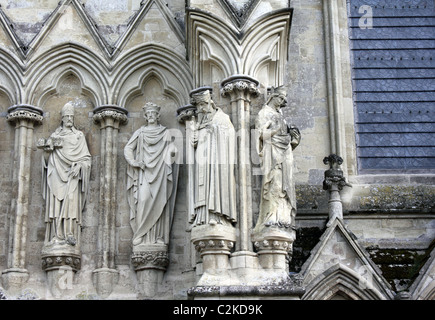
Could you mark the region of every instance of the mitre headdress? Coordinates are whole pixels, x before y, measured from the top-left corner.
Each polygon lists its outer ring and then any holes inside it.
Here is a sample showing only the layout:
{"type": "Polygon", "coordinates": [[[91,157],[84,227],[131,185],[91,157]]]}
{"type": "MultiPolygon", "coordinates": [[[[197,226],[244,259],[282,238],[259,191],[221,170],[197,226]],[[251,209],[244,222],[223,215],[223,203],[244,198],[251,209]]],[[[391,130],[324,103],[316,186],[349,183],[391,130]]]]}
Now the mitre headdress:
{"type": "Polygon", "coordinates": [[[63,107],[61,111],[61,113],[62,117],[66,115],[74,115],[74,106],[70,103],[66,103],[63,107]]]}

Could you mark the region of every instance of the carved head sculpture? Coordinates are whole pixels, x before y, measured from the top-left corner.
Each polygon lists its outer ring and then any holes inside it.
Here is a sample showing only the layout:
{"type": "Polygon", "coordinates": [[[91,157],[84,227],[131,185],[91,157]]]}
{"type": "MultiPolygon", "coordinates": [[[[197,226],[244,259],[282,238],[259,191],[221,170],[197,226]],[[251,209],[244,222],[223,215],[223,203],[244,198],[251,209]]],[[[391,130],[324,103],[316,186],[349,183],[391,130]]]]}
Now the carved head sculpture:
{"type": "Polygon", "coordinates": [[[63,106],[63,107],[61,111],[62,120],[63,126],[69,128],[73,127],[74,123],[74,106],[69,102],[63,106]]]}
{"type": "Polygon", "coordinates": [[[287,93],[286,89],[282,86],[278,86],[280,87],[272,87],[268,89],[269,95],[266,104],[271,104],[275,106],[277,108],[281,108],[285,106],[286,106],[287,102],[287,93]]]}
{"type": "Polygon", "coordinates": [[[144,107],[143,105],[144,118],[146,119],[147,123],[147,124],[151,124],[158,123],[160,119],[160,110],[161,108],[157,105],[151,102],[147,102],[144,107]]]}
{"type": "Polygon", "coordinates": [[[215,104],[211,98],[211,94],[209,90],[205,90],[194,94],[192,96],[192,104],[196,106],[198,111],[203,113],[212,112],[212,110],[216,108],[215,104]]]}

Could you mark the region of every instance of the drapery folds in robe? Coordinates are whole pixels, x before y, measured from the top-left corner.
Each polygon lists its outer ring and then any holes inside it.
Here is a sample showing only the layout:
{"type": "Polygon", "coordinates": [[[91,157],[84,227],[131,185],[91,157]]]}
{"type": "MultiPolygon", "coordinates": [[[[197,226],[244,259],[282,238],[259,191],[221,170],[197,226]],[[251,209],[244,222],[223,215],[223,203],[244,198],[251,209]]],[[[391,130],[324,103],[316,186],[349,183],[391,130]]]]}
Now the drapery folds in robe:
{"type": "Polygon", "coordinates": [[[171,142],[171,137],[166,127],[159,124],[155,126],[145,125],[136,131],[130,139],[124,149],[124,155],[129,165],[127,169],[127,194],[130,211],[130,220],[133,231],[133,245],[144,243],[169,243],[169,233],[171,225],[175,199],[176,182],[178,177],[178,164],[173,161],[174,155],[176,151],[175,147],[171,142]]]}

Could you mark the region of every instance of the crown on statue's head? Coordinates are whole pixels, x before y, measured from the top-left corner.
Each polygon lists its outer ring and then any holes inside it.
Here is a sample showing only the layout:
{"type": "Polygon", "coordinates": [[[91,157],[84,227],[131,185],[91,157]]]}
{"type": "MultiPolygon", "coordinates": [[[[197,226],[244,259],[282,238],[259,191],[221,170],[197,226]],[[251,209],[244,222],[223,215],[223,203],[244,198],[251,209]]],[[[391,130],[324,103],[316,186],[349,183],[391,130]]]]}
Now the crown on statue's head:
{"type": "Polygon", "coordinates": [[[142,109],[143,109],[144,113],[146,113],[148,111],[154,111],[158,113],[160,112],[160,107],[157,105],[151,102],[149,102],[144,105],[142,109]]]}

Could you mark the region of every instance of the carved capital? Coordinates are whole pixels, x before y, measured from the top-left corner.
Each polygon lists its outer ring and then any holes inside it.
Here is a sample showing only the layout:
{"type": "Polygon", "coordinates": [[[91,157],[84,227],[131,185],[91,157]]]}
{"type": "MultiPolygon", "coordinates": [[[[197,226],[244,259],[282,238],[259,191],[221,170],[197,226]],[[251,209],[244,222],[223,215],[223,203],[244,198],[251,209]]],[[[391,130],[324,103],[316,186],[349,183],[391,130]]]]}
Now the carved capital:
{"type": "Polygon", "coordinates": [[[215,225],[205,224],[207,225],[202,225],[192,228],[191,240],[196,249],[200,254],[202,256],[206,254],[218,254],[230,255],[231,251],[234,247],[236,239],[236,231],[234,227],[232,227],[221,225],[215,225]]]}
{"type": "Polygon", "coordinates": [[[108,118],[119,124],[123,125],[127,123],[128,122],[128,118],[127,116],[128,112],[126,109],[119,107],[115,105],[104,105],[94,109],[93,112],[94,113],[93,120],[95,124],[105,124],[108,118]]]}
{"type": "Polygon", "coordinates": [[[230,96],[231,94],[242,95],[257,96],[260,94],[258,88],[259,82],[251,77],[243,75],[236,75],[228,78],[222,81],[221,86],[221,95],[224,97],[230,96]]]}
{"type": "Polygon", "coordinates": [[[6,118],[7,122],[15,123],[21,120],[27,120],[35,125],[42,124],[43,120],[43,113],[42,109],[34,106],[28,105],[14,105],[8,109],[8,114],[6,118]]]}
{"type": "Polygon", "coordinates": [[[70,267],[73,271],[77,271],[81,269],[81,259],[79,255],[61,255],[57,254],[59,255],[44,255],[42,258],[42,268],[45,272],[46,271],[56,270],[61,268],[70,267]]]}
{"type": "Polygon", "coordinates": [[[212,254],[215,253],[221,253],[230,254],[230,252],[234,246],[234,242],[229,240],[217,239],[200,239],[202,240],[194,241],[193,243],[195,247],[196,250],[202,255],[206,253],[212,254]]]}
{"type": "Polygon", "coordinates": [[[258,252],[258,254],[273,253],[279,253],[287,255],[291,255],[292,253],[292,242],[290,241],[274,239],[265,239],[263,240],[254,242],[254,246],[258,252]]]}
{"type": "Polygon", "coordinates": [[[186,105],[177,109],[177,119],[180,123],[184,123],[189,120],[196,116],[196,107],[191,104],[187,104],[189,105],[186,105]]]}
{"type": "Polygon", "coordinates": [[[149,251],[134,252],[132,256],[132,262],[133,266],[136,271],[147,269],[151,269],[166,270],[169,264],[169,256],[167,251],[156,251],[152,250],[149,251]]]}

